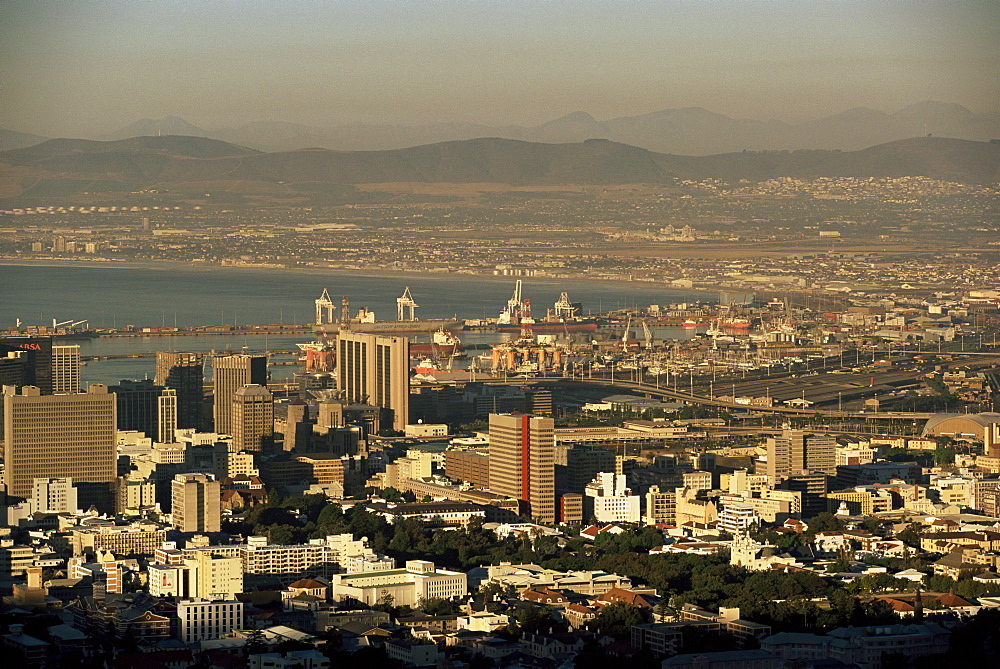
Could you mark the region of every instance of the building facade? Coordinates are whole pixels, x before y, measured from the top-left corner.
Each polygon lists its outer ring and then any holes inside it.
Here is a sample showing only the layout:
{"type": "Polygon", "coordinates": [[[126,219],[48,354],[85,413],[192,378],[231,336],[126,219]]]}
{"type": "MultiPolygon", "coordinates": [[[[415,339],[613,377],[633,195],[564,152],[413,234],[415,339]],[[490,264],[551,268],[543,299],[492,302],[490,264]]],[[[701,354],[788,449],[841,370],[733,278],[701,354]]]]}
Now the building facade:
{"type": "Polygon", "coordinates": [[[509,496],[522,501],[525,506],[524,512],[537,521],[551,523],[556,522],[555,496],[555,444],[553,419],[525,414],[490,414],[489,427],[490,490],[497,494],[509,496]]]}
{"type": "Polygon", "coordinates": [[[392,428],[402,433],[409,421],[409,340],[405,337],[387,336],[341,331],[337,338],[337,369],[338,387],[344,392],[347,402],[374,405],[392,412],[392,428]]]}

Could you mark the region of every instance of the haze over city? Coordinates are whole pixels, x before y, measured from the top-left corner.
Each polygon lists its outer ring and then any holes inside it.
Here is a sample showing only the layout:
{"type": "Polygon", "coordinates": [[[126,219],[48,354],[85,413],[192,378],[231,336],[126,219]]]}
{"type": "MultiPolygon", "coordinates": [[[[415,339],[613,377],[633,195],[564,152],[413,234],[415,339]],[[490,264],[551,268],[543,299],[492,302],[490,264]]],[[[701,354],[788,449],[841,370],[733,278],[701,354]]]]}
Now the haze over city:
{"type": "Polygon", "coordinates": [[[552,2],[332,2],[185,2],[43,3],[0,2],[0,82],[5,96],[0,127],[44,136],[99,137],[141,119],[178,115],[200,127],[215,128],[266,120],[313,124],[470,122],[497,125],[537,125],[580,110],[601,120],[681,107],[700,107],[733,117],[801,122],[862,106],[888,112],[928,99],[959,104],[977,113],[997,111],[996,75],[1000,58],[994,42],[1000,11],[994,2],[662,2],[658,3],[552,2]]]}

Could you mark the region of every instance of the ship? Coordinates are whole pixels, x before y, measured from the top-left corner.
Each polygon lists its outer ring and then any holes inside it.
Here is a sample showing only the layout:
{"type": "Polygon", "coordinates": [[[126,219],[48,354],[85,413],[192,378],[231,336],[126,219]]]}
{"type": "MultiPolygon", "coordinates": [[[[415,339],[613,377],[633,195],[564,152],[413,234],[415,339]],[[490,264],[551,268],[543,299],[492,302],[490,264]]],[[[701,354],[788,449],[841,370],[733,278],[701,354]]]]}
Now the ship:
{"type": "Polygon", "coordinates": [[[343,296],[340,318],[336,317],[334,304],[326,288],[320,296],[316,301],[316,320],[312,330],[319,335],[333,335],[342,330],[362,333],[379,334],[395,334],[428,333],[461,329],[465,323],[457,318],[418,320],[415,315],[415,309],[419,307],[413,299],[407,286],[402,296],[397,299],[397,319],[392,321],[377,321],[374,312],[365,308],[360,309],[356,317],[350,317],[349,297],[343,296]]]}
{"type": "Polygon", "coordinates": [[[700,322],[691,319],[687,319],[681,322],[681,326],[685,328],[708,327],[712,324],[708,323],[700,322]]]}
{"type": "Polygon", "coordinates": [[[410,341],[410,355],[415,358],[452,356],[457,355],[461,350],[461,341],[450,332],[442,328],[433,333],[430,342],[410,341]]]}
{"type": "Polygon", "coordinates": [[[562,292],[546,319],[537,321],[531,317],[531,304],[529,299],[522,299],[522,280],[517,280],[513,295],[500,312],[496,325],[497,331],[529,331],[537,333],[578,332],[592,332],[597,330],[598,324],[595,319],[581,318],[576,315],[581,309],[579,303],[570,302],[567,292],[562,292]]]}

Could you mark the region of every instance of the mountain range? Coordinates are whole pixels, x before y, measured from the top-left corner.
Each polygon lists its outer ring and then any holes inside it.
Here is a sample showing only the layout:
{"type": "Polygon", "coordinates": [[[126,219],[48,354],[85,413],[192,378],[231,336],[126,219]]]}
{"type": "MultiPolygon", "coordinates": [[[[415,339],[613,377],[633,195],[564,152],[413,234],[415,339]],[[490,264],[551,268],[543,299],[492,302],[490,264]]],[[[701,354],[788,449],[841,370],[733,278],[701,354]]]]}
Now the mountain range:
{"type": "MultiPolygon", "coordinates": [[[[777,120],[736,119],[696,107],[673,109],[600,121],[582,110],[537,126],[494,126],[466,123],[443,123],[416,125],[349,124],[324,127],[274,121],[259,121],[235,127],[203,129],[173,115],[160,119],[144,119],[96,139],[115,140],[138,136],[181,135],[206,137],[270,152],[319,147],[344,151],[396,149],[447,141],[492,137],[549,143],[574,143],[598,137],[659,152],[686,155],[705,155],[752,150],[838,149],[852,151],[900,139],[929,135],[981,141],[1000,137],[1000,113],[976,114],[961,105],[926,101],[889,113],[866,108],[857,108],[808,122],[792,124],[777,120]]],[[[45,139],[4,130],[0,134],[0,150],[22,148],[45,139]]]]}
{"type": "Polygon", "coordinates": [[[414,182],[501,183],[516,185],[671,183],[676,179],[718,178],[728,182],[755,181],[783,176],[808,178],[826,176],[880,177],[921,176],[968,183],[996,183],[1000,178],[1000,142],[978,142],[947,138],[921,137],[887,143],[852,152],[828,151],[795,151],[741,152],[698,157],[665,154],[606,140],[551,144],[492,138],[445,142],[387,151],[335,151],[315,149],[268,153],[212,139],[186,136],[147,136],[104,142],[85,140],[52,140],[30,147],[0,153],[0,198],[54,199],[84,193],[119,193],[145,189],[168,190],[178,197],[201,196],[205,192],[282,197],[317,197],[354,184],[414,182]]]}

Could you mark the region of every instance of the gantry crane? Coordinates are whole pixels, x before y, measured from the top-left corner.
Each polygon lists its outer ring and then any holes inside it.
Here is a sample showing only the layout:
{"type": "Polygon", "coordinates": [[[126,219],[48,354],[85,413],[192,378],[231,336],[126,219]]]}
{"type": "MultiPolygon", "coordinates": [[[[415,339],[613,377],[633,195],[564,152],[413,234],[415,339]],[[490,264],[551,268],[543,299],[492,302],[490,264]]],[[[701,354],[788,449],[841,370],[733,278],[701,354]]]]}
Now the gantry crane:
{"type": "Polygon", "coordinates": [[[410,292],[410,288],[407,286],[404,291],[403,295],[397,299],[397,321],[416,321],[415,310],[419,306],[413,299],[410,292]]]}
{"type": "Polygon", "coordinates": [[[319,299],[315,300],[316,312],[316,325],[324,324],[324,310],[327,324],[335,322],[335,306],[326,288],[325,287],[319,299]]]}

